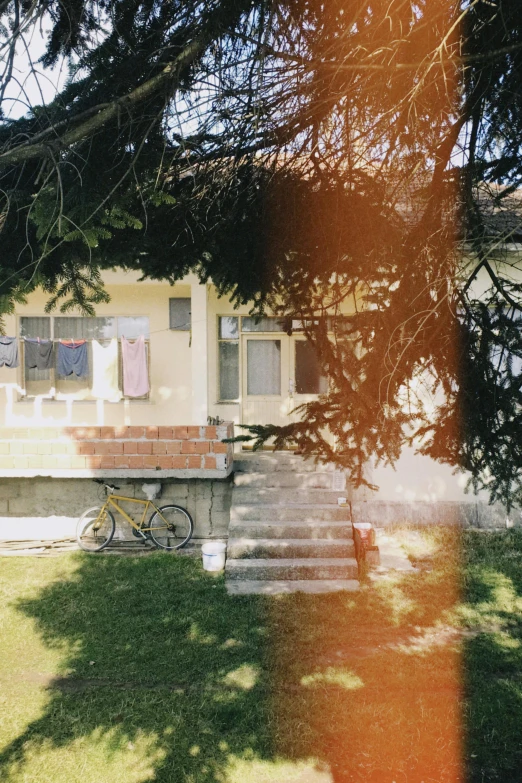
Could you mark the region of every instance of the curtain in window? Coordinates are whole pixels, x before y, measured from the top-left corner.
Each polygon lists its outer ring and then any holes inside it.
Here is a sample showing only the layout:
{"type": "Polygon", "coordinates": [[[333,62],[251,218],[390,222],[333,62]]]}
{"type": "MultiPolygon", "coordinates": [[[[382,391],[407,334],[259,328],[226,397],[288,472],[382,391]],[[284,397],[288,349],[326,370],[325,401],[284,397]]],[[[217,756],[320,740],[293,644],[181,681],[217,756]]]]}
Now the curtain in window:
{"type": "Polygon", "coordinates": [[[247,395],[281,395],[281,340],[247,340],[247,395]]]}

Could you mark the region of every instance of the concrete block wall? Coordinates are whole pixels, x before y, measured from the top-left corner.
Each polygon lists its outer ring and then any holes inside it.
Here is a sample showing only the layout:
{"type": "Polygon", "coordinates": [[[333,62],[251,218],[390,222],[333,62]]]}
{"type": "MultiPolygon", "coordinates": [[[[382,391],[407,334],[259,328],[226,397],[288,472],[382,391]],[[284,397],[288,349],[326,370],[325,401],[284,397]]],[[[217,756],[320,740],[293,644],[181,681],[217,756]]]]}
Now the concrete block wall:
{"type": "Polygon", "coordinates": [[[233,423],[225,423],[217,426],[134,426],[112,427],[105,426],[17,428],[6,427],[0,428],[0,476],[88,476],[115,477],[168,476],[212,478],[224,477],[231,472],[233,461],[233,445],[222,441],[233,436],[233,423]]]}
{"type": "MultiPolygon", "coordinates": [[[[88,479],[37,477],[29,481],[23,478],[0,478],[0,540],[48,539],[74,537],[77,519],[85,509],[101,504],[105,498],[104,488],[88,479]]],[[[185,480],[168,478],[161,481],[162,491],[155,503],[160,506],[172,503],[186,508],[192,517],[195,525],[194,538],[219,538],[228,536],[232,487],[231,479],[216,480],[194,479],[185,480]]],[[[145,495],[142,489],[143,479],[115,480],[121,495],[143,499],[145,495]]],[[[131,527],[120,515],[115,514],[117,528],[116,537],[124,539],[132,539],[131,527]]],[[[143,512],[143,506],[122,503],[122,507],[138,522],[143,512]]]]}

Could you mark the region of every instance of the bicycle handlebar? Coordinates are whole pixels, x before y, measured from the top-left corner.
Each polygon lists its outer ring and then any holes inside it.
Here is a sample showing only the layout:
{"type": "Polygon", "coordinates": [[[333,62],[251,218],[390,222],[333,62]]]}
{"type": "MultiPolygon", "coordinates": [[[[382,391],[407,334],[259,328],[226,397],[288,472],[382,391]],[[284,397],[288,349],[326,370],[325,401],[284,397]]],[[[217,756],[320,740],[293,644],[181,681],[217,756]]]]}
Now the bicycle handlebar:
{"type": "Polygon", "coordinates": [[[107,490],[109,490],[113,492],[120,489],[120,487],[114,485],[110,485],[106,483],[101,479],[93,479],[94,482],[104,486],[107,490]]]}

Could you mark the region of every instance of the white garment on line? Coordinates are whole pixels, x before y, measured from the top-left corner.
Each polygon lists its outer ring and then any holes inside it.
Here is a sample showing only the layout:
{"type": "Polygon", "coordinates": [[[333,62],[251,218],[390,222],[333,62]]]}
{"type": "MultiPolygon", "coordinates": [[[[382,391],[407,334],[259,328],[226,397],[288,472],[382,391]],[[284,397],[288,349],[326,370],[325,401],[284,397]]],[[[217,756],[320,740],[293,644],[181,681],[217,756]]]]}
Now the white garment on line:
{"type": "Polygon", "coordinates": [[[121,392],[118,387],[118,346],[117,341],[114,337],[108,344],[102,344],[96,340],[92,340],[92,366],[93,380],[91,392],[94,397],[109,401],[117,401],[121,400],[121,392]]]}

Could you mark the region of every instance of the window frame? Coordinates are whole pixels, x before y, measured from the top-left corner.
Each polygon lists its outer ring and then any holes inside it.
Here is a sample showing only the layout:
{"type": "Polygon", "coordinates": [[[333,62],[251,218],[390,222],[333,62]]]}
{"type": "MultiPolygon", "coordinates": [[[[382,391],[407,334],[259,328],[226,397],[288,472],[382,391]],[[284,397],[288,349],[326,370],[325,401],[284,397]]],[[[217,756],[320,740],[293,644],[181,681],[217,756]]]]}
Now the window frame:
{"type": "Polygon", "coordinates": [[[241,352],[240,348],[241,328],[240,315],[224,315],[218,314],[217,317],[217,399],[218,404],[232,404],[236,405],[240,403],[241,397],[241,352]],[[221,343],[236,344],[238,357],[238,377],[237,381],[238,395],[236,398],[221,398],[221,347],[221,343]],[[221,318],[233,318],[237,319],[237,337],[231,338],[225,337],[221,337],[221,318]]]}
{"type": "MultiPolygon", "coordinates": [[[[118,385],[121,395],[120,400],[102,400],[103,403],[116,404],[127,401],[131,402],[136,401],[141,402],[150,400],[151,380],[150,334],[150,315],[114,315],[98,316],[99,318],[114,319],[115,332],[114,336],[103,338],[79,338],[88,342],[89,360],[89,374],[84,385],[80,389],[68,391],[58,388],[58,383],[81,383],[81,379],[73,377],[68,381],[60,378],[56,372],[56,344],[69,338],[55,338],[55,318],[90,318],[86,316],[55,316],[44,314],[26,314],[18,316],[17,332],[20,348],[21,389],[20,396],[20,401],[32,401],[38,398],[55,402],[65,402],[69,400],[76,402],[97,403],[100,399],[92,396],[90,392],[92,387],[92,353],[90,346],[95,339],[102,344],[116,338],[118,351],[118,385]],[[118,318],[146,318],[148,322],[148,337],[145,337],[149,391],[146,395],[139,397],[131,397],[123,394],[123,364],[118,318]],[[53,365],[49,370],[49,391],[45,393],[32,392],[28,390],[28,384],[36,381],[27,379],[25,361],[25,341],[22,332],[22,319],[49,318],[49,329],[50,337],[45,339],[51,339],[55,347],[55,353],[53,365]]],[[[133,340],[137,338],[127,338],[133,340]]]]}

